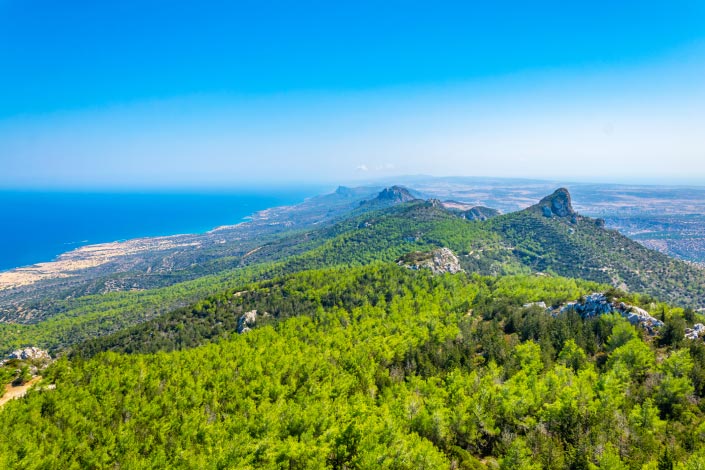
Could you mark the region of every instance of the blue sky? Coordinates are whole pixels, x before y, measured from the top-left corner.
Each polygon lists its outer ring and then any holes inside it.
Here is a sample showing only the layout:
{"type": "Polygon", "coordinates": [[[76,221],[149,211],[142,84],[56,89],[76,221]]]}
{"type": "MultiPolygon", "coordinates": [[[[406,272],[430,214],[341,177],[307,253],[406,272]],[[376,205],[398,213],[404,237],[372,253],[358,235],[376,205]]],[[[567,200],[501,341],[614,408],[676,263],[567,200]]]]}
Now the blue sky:
{"type": "Polygon", "coordinates": [[[0,0],[0,187],[122,187],[207,186],[236,187],[255,183],[339,182],[402,174],[517,176],[571,179],[705,183],[705,1],[479,2],[216,2],[140,1],[100,2],[0,0]]]}

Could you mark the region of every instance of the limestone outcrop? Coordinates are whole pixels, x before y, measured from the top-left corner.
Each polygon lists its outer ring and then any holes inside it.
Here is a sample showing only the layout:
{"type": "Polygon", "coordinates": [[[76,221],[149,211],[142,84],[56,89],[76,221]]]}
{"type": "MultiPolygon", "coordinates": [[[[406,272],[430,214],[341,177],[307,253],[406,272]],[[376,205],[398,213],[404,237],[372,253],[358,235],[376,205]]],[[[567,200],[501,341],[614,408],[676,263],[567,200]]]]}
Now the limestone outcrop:
{"type": "Polygon", "coordinates": [[[415,270],[424,269],[430,269],[435,274],[451,273],[452,274],[463,272],[458,257],[449,249],[444,247],[428,252],[414,252],[406,255],[397,261],[398,264],[415,270]]]}
{"type": "Polygon", "coordinates": [[[258,317],[257,310],[252,310],[243,314],[238,320],[237,333],[242,334],[252,330],[250,329],[255,326],[258,317]]]}
{"type": "Polygon", "coordinates": [[[577,313],[583,318],[590,318],[606,314],[617,313],[626,319],[633,325],[642,327],[651,335],[655,335],[659,328],[663,326],[663,322],[653,317],[645,310],[641,308],[621,302],[612,301],[603,293],[593,293],[578,301],[570,302],[557,308],[549,308],[548,311],[555,315],[562,314],[573,311],[577,313]]]}
{"type": "Polygon", "coordinates": [[[51,357],[48,352],[39,348],[35,347],[27,347],[29,348],[20,349],[13,351],[8,357],[9,359],[32,360],[51,360],[51,357]]]}
{"type": "Polygon", "coordinates": [[[572,207],[571,196],[569,192],[566,188],[559,188],[552,194],[542,199],[537,205],[545,217],[552,217],[554,216],[563,218],[568,217],[572,218],[577,216],[577,214],[572,207]]]}

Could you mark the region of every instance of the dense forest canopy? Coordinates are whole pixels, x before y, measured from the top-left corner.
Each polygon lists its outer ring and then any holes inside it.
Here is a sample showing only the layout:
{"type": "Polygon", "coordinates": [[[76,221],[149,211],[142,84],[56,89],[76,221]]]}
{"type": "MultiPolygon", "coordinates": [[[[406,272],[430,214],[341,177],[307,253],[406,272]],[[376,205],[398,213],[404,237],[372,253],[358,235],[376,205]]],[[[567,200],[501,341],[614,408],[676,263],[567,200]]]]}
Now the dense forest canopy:
{"type": "MultiPolygon", "coordinates": [[[[699,406],[705,393],[705,346],[701,341],[664,343],[615,314],[584,320],[574,313],[551,315],[527,302],[558,304],[594,291],[596,284],[557,277],[513,276],[495,278],[464,274],[435,276],[385,263],[359,268],[309,271],[249,285],[246,293],[229,291],[193,306],[189,313],[142,325],[144,334],[132,331],[122,349],[163,351],[139,354],[104,352],[87,359],[60,359],[46,371],[44,382],[57,385],[55,390],[33,389],[24,400],[8,403],[1,412],[0,461],[4,468],[489,468],[673,468],[701,468],[705,463],[705,416],[699,406]],[[249,308],[257,308],[264,321],[245,334],[221,332],[211,337],[199,336],[211,327],[187,317],[236,317],[249,308]],[[170,342],[172,331],[185,331],[180,341],[170,342]]],[[[667,320],[683,317],[683,310],[662,306],[667,320]]],[[[107,349],[115,347],[114,337],[102,345],[107,349]]]]}
{"type": "MultiPolygon", "coordinates": [[[[261,245],[233,263],[196,265],[197,278],[162,286],[102,294],[76,295],[72,292],[60,294],[22,309],[41,309],[45,315],[29,323],[0,323],[0,351],[8,352],[19,347],[36,346],[57,351],[88,339],[117,332],[244,283],[307,270],[340,266],[361,266],[377,262],[391,262],[411,252],[446,247],[458,254],[461,267],[470,272],[495,276],[538,272],[589,280],[652,296],[677,305],[699,308],[705,306],[705,273],[702,269],[645,248],[615,231],[606,229],[595,220],[574,215],[563,217],[546,217],[537,206],[481,221],[472,221],[434,201],[414,200],[390,205],[362,205],[309,230],[292,229],[264,239],[261,245]]],[[[190,272],[173,274],[176,279],[196,274],[190,272]]]]}
{"type": "Polygon", "coordinates": [[[34,323],[0,325],[0,346],[5,352],[20,346],[42,346],[59,358],[51,363],[14,359],[0,368],[3,383],[31,384],[32,373],[43,377],[23,399],[7,402],[0,412],[0,468],[192,468],[597,469],[705,469],[705,343],[690,331],[704,317],[690,307],[702,304],[705,278],[703,270],[652,252],[572,210],[568,193],[559,191],[524,211],[474,220],[435,201],[419,201],[398,188],[382,199],[353,207],[316,228],[278,231],[246,254],[193,278],[142,290],[50,299],[48,314],[34,323]],[[584,314],[589,298],[601,301],[599,314],[584,314]],[[637,315],[650,321],[629,323],[637,315]]]}

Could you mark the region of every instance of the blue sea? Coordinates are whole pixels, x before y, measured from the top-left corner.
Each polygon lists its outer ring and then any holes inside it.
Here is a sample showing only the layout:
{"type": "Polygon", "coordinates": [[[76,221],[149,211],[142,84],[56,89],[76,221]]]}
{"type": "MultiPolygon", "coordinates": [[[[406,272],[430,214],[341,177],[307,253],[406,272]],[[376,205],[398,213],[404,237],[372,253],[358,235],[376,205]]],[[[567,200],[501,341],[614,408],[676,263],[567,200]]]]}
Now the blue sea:
{"type": "Polygon", "coordinates": [[[109,193],[87,192],[46,192],[0,191],[0,271],[52,260],[60,254],[83,245],[115,241],[148,236],[160,236],[187,233],[202,233],[217,226],[235,224],[257,211],[276,206],[295,204],[321,192],[321,188],[308,187],[299,189],[274,190],[265,192],[175,192],[153,193],[119,192],[109,193]]]}

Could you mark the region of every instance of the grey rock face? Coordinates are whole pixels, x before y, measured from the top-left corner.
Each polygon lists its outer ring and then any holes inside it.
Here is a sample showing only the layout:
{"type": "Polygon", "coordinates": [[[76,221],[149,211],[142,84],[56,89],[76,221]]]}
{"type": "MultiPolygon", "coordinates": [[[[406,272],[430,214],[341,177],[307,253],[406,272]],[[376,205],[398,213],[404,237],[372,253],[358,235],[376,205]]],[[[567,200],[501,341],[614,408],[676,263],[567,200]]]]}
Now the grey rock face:
{"type": "Polygon", "coordinates": [[[9,359],[32,360],[51,360],[51,357],[47,351],[34,347],[30,347],[26,348],[13,351],[9,356],[9,359]]]}
{"type": "Polygon", "coordinates": [[[647,328],[659,328],[663,326],[663,322],[654,318],[645,310],[638,307],[620,303],[615,310],[619,311],[632,325],[640,325],[647,328]]]}
{"type": "Polygon", "coordinates": [[[565,305],[553,314],[560,314],[572,311],[576,312],[583,318],[590,318],[605,314],[613,313],[617,313],[626,319],[633,325],[637,325],[647,330],[648,334],[655,335],[657,331],[656,328],[663,327],[663,322],[653,317],[645,310],[638,307],[622,303],[610,302],[608,298],[602,293],[594,293],[585,297],[582,301],[570,302],[565,305]]]}
{"type": "Polygon", "coordinates": [[[382,208],[417,200],[417,198],[412,195],[408,189],[400,186],[393,186],[383,189],[375,198],[368,200],[364,200],[360,202],[360,207],[375,208],[382,208]]]}
{"type": "Polygon", "coordinates": [[[254,310],[247,312],[240,317],[238,321],[237,333],[242,334],[247,332],[251,330],[251,328],[255,326],[257,319],[257,310],[254,310]]]}
{"type": "Polygon", "coordinates": [[[499,215],[501,213],[495,209],[490,208],[481,206],[475,206],[468,210],[463,213],[463,216],[468,220],[479,221],[483,221],[499,215]]]}
{"type": "Polygon", "coordinates": [[[386,188],[380,192],[376,199],[379,201],[385,202],[400,203],[412,201],[416,199],[407,189],[399,186],[391,186],[393,187],[386,188]]]}
{"type": "Polygon", "coordinates": [[[705,326],[701,323],[697,323],[691,328],[686,328],[685,333],[685,337],[688,339],[695,340],[699,339],[700,336],[705,335],[705,326]]]}
{"type": "Polygon", "coordinates": [[[560,311],[563,313],[571,311],[574,311],[584,318],[591,318],[602,314],[611,313],[614,311],[614,306],[608,300],[604,294],[600,293],[594,293],[584,298],[584,302],[571,302],[562,307],[560,311]]]}
{"type": "Polygon", "coordinates": [[[565,217],[577,216],[577,213],[573,210],[570,193],[566,188],[559,188],[552,194],[542,199],[538,204],[541,208],[544,216],[548,217],[552,216],[565,217]]]}
{"type": "Polygon", "coordinates": [[[445,273],[457,273],[463,271],[459,264],[459,260],[455,254],[448,248],[441,248],[433,251],[433,265],[432,269],[436,274],[445,273]]]}

